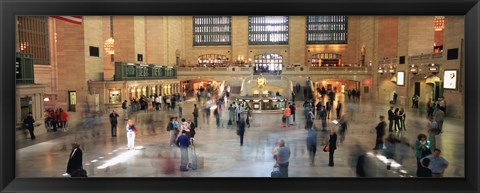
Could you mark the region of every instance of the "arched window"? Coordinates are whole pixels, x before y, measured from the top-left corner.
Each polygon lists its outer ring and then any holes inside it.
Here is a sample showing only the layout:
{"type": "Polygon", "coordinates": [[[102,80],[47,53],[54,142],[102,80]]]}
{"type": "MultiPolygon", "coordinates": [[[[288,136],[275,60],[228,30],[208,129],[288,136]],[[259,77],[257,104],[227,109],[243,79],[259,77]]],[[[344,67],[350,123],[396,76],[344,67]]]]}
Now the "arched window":
{"type": "Polygon", "coordinates": [[[228,59],[225,55],[215,54],[206,54],[204,55],[200,55],[198,58],[198,62],[199,66],[209,66],[207,67],[216,66],[223,66],[227,64],[228,59]]]}
{"type": "Polygon", "coordinates": [[[307,44],[347,44],[348,34],[348,16],[307,16],[307,44]]]}
{"type": "Polygon", "coordinates": [[[279,74],[282,70],[283,60],[283,56],[278,54],[262,54],[254,56],[254,73],[257,74],[263,73],[266,74],[272,73],[270,74],[279,74]]]}
{"type": "Polygon", "coordinates": [[[339,66],[342,64],[341,61],[341,56],[340,54],[330,53],[318,53],[320,54],[316,54],[312,55],[311,62],[311,66],[314,67],[328,67],[335,66],[333,67],[339,66]]]}

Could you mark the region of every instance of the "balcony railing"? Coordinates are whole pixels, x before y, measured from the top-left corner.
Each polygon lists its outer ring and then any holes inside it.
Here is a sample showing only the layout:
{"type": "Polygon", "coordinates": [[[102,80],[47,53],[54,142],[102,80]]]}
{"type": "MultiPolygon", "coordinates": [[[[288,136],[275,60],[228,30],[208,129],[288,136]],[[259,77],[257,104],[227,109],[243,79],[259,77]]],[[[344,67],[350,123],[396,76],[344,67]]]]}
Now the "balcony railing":
{"type": "Polygon", "coordinates": [[[443,59],[443,52],[441,52],[437,53],[425,54],[413,56],[408,57],[408,60],[409,64],[427,63],[441,63],[443,59]]]}

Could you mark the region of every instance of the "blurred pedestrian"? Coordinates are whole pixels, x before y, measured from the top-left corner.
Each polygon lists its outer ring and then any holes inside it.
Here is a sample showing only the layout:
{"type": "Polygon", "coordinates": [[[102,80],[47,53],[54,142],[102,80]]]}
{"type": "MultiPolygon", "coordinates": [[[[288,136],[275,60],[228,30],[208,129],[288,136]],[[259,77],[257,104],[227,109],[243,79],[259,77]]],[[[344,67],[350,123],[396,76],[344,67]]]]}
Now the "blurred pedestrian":
{"type": "Polygon", "coordinates": [[[335,131],[333,130],[332,129],[329,138],[329,161],[328,165],[329,167],[333,167],[334,165],[334,153],[336,149],[337,139],[337,135],[335,131]]]}
{"type": "Polygon", "coordinates": [[[381,116],[379,117],[380,121],[376,127],[375,129],[376,131],[376,142],[374,147],[373,150],[378,150],[383,148],[383,137],[385,134],[385,130],[386,124],[384,120],[384,116],[381,116]]]}
{"type": "Polygon", "coordinates": [[[194,124],[195,128],[198,127],[198,118],[199,114],[197,104],[194,104],[194,111],[192,112],[194,119],[194,124]]]}
{"type": "Polygon", "coordinates": [[[435,149],[437,147],[436,144],[436,135],[439,135],[441,132],[439,128],[438,123],[432,118],[434,117],[429,117],[428,132],[429,136],[429,140],[431,144],[431,149],[435,149]]]}
{"type": "Polygon", "coordinates": [[[35,120],[34,120],[32,112],[29,112],[26,117],[23,121],[24,126],[26,127],[29,132],[30,136],[31,140],[36,139],[36,138],[34,134],[34,126],[35,120]]]}
{"type": "Polygon", "coordinates": [[[322,124],[322,131],[326,131],[327,129],[327,111],[325,105],[324,106],[323,104],[322,109],[320,112],[320,116],[322,124]]]}
{"type": "Polygon", "coordinates": [[[217,129],[218,128],[220,128],[220,117],[219,108],[217,105],[217,109],[216,107],[214,111],[214,115],[216,122],[217,129]]]}
{"type": "Polygon", "coordinates": [[[243,141],[244,137],[245,129],[246,124],[244,118],[242,117],[239,122],[237,126],[237,134],[240,138],[240,146],[243,146],[243,141]]]}
{"type": "Polygon", "coordinates": [[[338,123],[339,125],[339,132],[340,138],[340,142],[342,145],[344,141],[346,136],[347,128],[347,120],[344,115],[343,117],[342,115],[338,123]]]}
{"type": "Polygon", "coordinates": [[[285,141],[282,139],[280,139],[278,145],[279,147],[278,152],[276,156],[276,162],[275,166],[279,168],[280,173],[281,171],[282,177],[288,177],[288,172],[290,153],[291,155],[290,149],[289,147],[285,145],[285,141]]]}
{"type": "Polygon", "coordinates": [[[309,121],[308,120],[306,127],[307,131],[307,135],[306,139],[307,149],[309,153],[310,163],[311,166],[315,165],[314,164],[315,156],[317,148],[317,130],[314,126],[313,122],[309,121]]]}
{"type": "Polygon", "coordinates": [[[60,116],[61,126],[64,132],[68,130],[67,128],[68,114],[68,113],[61,108],[60,109],[60,116]]]}
{"type": "Polygon", "coordinates": [[[111,125],[111,135],[112,137],[116,137],[117,129],[118,119],[117,119],[119,116],[115,109],[113,109],[109,116],[110,121],[111,125]]]}

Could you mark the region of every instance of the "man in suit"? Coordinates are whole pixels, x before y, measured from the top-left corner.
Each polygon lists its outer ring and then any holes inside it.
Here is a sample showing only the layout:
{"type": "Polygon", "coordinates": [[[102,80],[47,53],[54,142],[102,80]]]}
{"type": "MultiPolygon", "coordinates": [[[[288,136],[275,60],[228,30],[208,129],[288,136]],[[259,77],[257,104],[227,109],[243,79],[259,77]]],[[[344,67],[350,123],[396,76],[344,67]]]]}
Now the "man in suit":
{"type": "Polygon", "coordinates": [[[377,125],[375,129],[376,133],[376,137],[375,148],[374,146],[373,150],[378,150],[383,148],[383,138],[385,134],[385,130],[386,124],[384,120],[384,116],[381,116],[379,117],[380,121],[378,125],[377,125]]]}
{"type": "Polygon", "coordinates": [[[80,145],[78,142],[74,142],[73,144],[72,142],[72,150],[70,154],[69,160],[67,165],[67,169],[66,172],[71,175],[78,170],[83,168],[82,159],[82,150],[80,149],[80,145]]]}
{"type": "Polygon", "coordinates": [[[389,132],[393,132],[392,127],[396,116],[394,112],[394,108],[395,107],[391,106],[389,111],[388,112],[389,128],[389,132]]]}
{"type": "Polygon", "coordinates": [[[109,115],[111,126],[111,135],[112,137],[116,137],[117,129],[118,119],[117,119],[119,116],[115,109],[111,111],[113,112],[109,115]]]}

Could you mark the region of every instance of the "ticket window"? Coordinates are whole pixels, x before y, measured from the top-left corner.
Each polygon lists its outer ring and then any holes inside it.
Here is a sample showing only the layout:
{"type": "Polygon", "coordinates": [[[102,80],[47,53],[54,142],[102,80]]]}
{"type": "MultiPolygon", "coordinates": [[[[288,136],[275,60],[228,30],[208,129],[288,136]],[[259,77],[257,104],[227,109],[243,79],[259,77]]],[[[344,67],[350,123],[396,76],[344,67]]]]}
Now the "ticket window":
{"type": "Polygon", "coordinates": [[[32,112],[32,106],[33,102],[32,101],[32,97],[27,97],[29,96],[21,98],[20,97],[21,109],[21,120],[23,121],[26,117],[29,112],[32,112]]]}
{"type": "Polygon", "coordinates": [[[112,104],[116,104],[121,103],[120,90],[118,90],[110,89],[109,92],[109,103],[112,104]]]}

